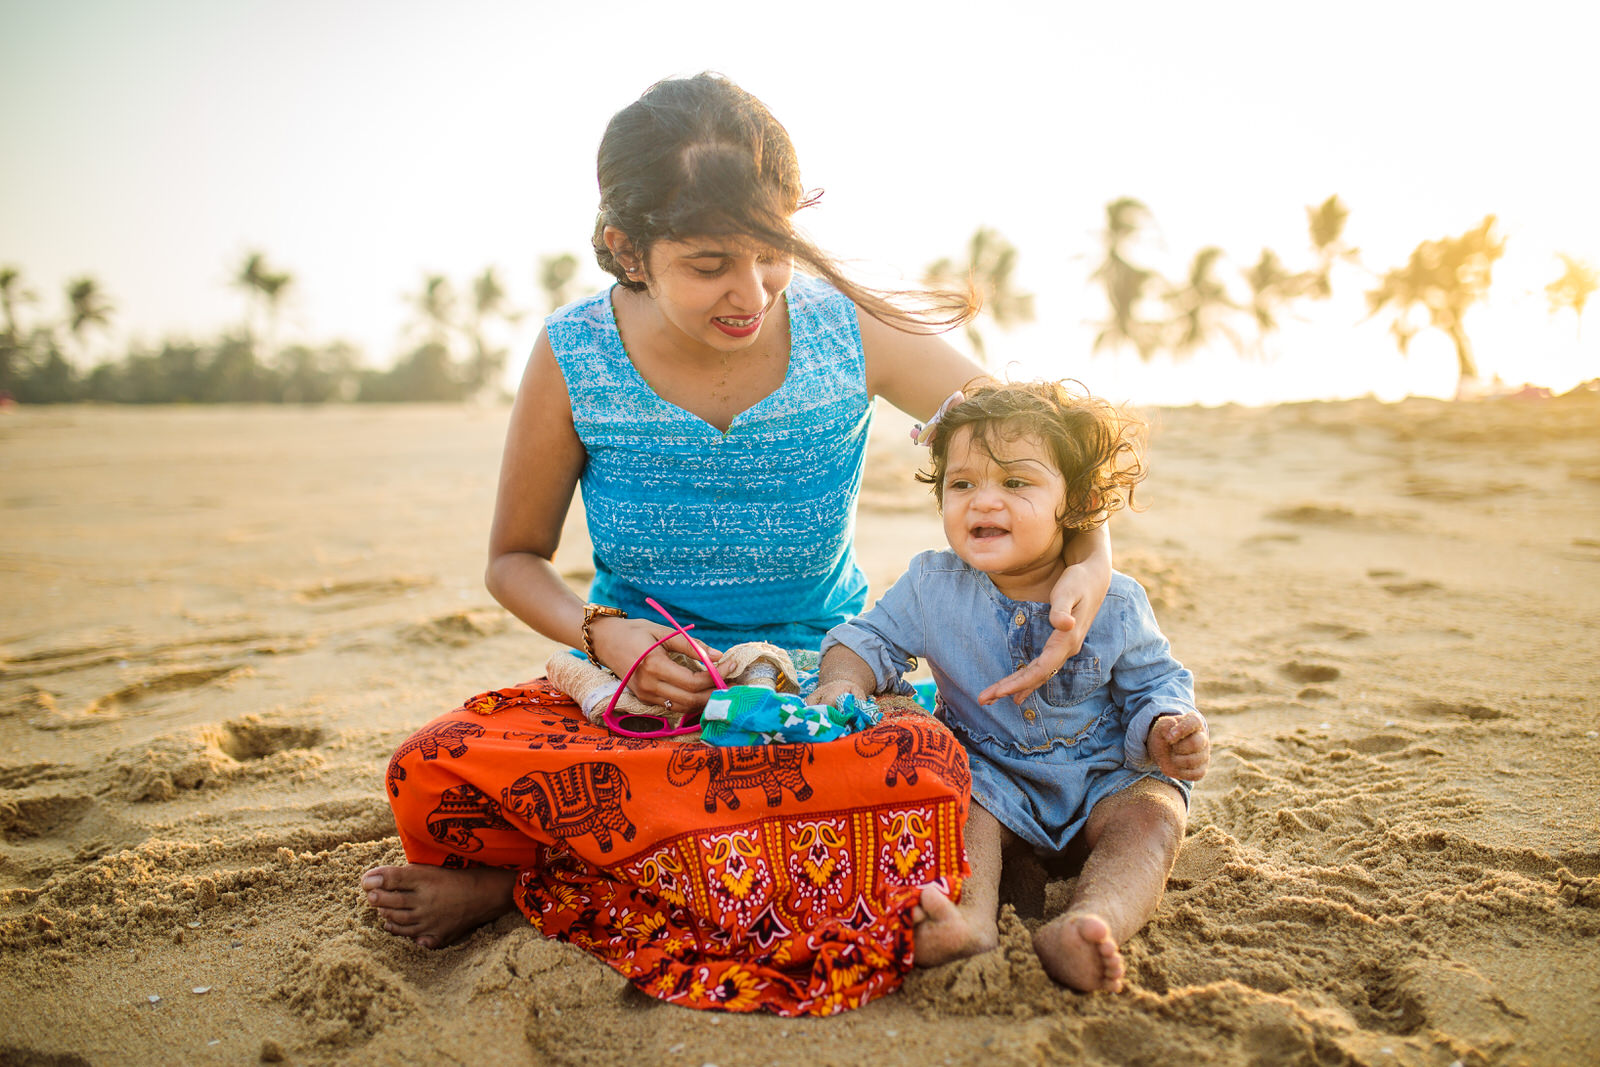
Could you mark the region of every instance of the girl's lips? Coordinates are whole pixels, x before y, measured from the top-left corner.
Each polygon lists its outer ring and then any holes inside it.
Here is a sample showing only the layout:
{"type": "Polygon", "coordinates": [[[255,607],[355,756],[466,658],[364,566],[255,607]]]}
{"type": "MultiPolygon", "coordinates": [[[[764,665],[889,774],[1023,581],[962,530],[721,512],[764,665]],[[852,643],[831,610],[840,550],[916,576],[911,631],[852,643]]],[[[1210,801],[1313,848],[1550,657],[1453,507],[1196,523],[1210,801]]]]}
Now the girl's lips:
{"type": "Polygon", "coordinates": [[[754,334],[759,330],[765,313],[746,318],[733,318],[715,317],[711,320],[716,327],[730,337],[743,338],[754,334]]]}
{"type": "Polygon", "coordinates": [[[989,539],[1002,536],[1007,532],[1003,529],[995,526],[984,525],[974,527],[971,532],[972,537],[979,540],[989,539]]]}

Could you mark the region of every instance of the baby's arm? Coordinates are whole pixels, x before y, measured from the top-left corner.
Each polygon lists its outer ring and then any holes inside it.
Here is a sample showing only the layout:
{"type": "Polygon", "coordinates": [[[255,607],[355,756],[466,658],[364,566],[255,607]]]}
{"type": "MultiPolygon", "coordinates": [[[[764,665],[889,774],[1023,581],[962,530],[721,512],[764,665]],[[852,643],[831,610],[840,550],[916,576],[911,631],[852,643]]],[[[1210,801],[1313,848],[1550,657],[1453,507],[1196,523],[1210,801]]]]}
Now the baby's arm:
{"type": "Polygon", "coordinates": [[[847,692],[862,698],[893,687],[914,664],[913,657],[926,647],[918,585],[927,552],[913,559],[906,573],[889,588],[871,609],[831,629],[822,642],[818,685],[807,699],[813,704],[833,704],[847,692]]]}
{"type": "Polygon", "coordinates": [[[1115,586],[1119,602],[1122,648],[1112,670],[1111,689],[1127,723],[1124,746],[1126,766],[1137,769],[1155,768],[1171,778],[1197,782],[1205,773],[1209,760],[1209,736],[1204,718],[1195,708],[1192,674],[1172,656],[1169,643],[1159,629],[1143,589],[1138,583],[1123,579],[1115,586]]]}
{"type": "Polygon", "coordinates": [[[859,700],[866,700],[876,689],[877,681],[871,666],[858,654],[841,643],[830,647],[821,659],[818,684],[807,699],[811,704],[837,706],[845,694],[852,694],[859,700]]]}

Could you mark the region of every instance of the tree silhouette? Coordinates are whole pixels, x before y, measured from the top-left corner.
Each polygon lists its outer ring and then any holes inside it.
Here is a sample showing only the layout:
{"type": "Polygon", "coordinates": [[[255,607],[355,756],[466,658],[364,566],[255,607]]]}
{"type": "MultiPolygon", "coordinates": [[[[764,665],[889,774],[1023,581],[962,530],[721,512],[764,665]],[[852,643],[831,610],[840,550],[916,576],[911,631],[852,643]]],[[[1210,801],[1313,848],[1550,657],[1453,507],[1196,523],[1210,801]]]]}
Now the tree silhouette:
{"type": "Polygon", "coordinates": [[[492,320],[501,319],[509,323],[516,323],[523,316],[508,303],[506,293],[493,266],[487,268],[473,281],[471,319],[467,333],[473,351],[467,374],[467,385],[470,392],[476,393],[498,382],[504,371],[507,355],[506,348],[492,346],[486,337],[485,328],[492,320]]]}
{"type": "Polygon", "coordinates": [[[420,316],[416,323],[422,330],[428,340],[439,343],[447,349],[450,335],[456,328],[456,295],[452,285],[446,275],[430,274],[425,276],[422,290],[410,299],[413,309],[420,316]]]}
{"type": "Polygon", "coordinates": [[[80,357],[87,355],[87,334],[91,327],[101,329],[108,326],[113,308],[98,282],[92,277],[84,275],[70,281],[66,288],[69,311],[66,325],[78,348],[80,357]]]}
{"type": "Polygon", "coordinates": [[[17,267],[7,266],[0,269],[0,315],[4,315],[0,327],[0,391],[15,392],[27,353],[18,313],[21,306],[37,299],[34,293],[23,286],[21,272],[17,267]]]}
{"type": "Polygon", "coordinates": [[[1505,240],[1494,233],[1495,216],[1487,215],[1478,227],[1459,236],[1423,242],[1413,251],[1406,265],[1389,271],[1380,278],[1379,286],[1366,294],[1371,316],[1391,307],[1395,316],[1390,328],[1403,355],[1407,352],[1411,340],[1421,328],[1411,321],[1411,310],[1419,304],[1426,310],[1430,325],[1446,333],[1455,345],[1458,362],[1458,385],[1477,377],[1477,368],[1462,319],[1471,306],[1486,294],[1491,284],[1493,263],[1504,253],[1505,240]]]}
{"type": "Polygon", "coordinates": [[[1564,265],[1564,273],[1545,287],[1552,317],[1564,308],[1570,308],[1574,312],[1577,328],[1577,336],[1581,341],[1581,321],[1588,299],[1600,286],[1600,272],[1591,264],[1564,253],[1557,253],[1564,265]]]}
{"type": "Polygon", "coordinates": [[[1304,278],[1304,292],[1316,299],[1326,299],[1332,296],[1331,272],[1334,263],[1339,260],[1354,261],[1360,252],[1344,242],[1343,232],[1350,213],[1337,195],[1332,195],[1320,205],[1306,208],[1311,242],[1317,257],[1317,266],[1304,278]]]}
{"type": "Polygon", "coordinates": [[[1302,276],[1287,270],[1276,253],[1270,249],[1263,248],[1255,265],[1241,272],[1251,290],[1250,310],[1254,318],[1259,341],[1279,328],[1278,315],[1281,308],[1303,292],[1302,276]]]}
{"type": "MultiPolygon", "coordinates": [[[[289,273],[270,270],[261,251],[253,251],[248,254],[233,281],[252,298],[252,304],[261,306],[263,312],[266,358],[273,358],[276,340],[277,326],[282,303],[293,280],[289,273]]],[[[254,331],[247,317],[245,339],[254,357],[254,331]]]]}
{"type": "Polygon", "coordinates": [[[1223,256],[1222,249],[1208,245],[1195,254],[1182,285],[1169,287],[1162,297],[1175,314],[1168,324],[1171,348],[1178,355],[1185,355],[1204,345],[1216,333],[1223,333],[1238,347],[1238,338],[1226,324],[1224,317],[1240,308],[1215,273],[1217,263],[1223,256]]]}
{"type": "Polygon", "coordinates": [[[571,253],[542,256],[539,261],[538,274],[539,285],[547,296],[547,313],[552,313],[572,300],[571,290],[576,280],[579,268],[579,259],[571,253]]]}
{"type": "Polygon", "coordinates": [[[1129,249],[1150,213],[1141,201],[1127,196],[1106,204],[1106,226],[1103,237],[1103,260],[1091,276],[1091,281],[1098,281],[1105,292],[1111,316],[1102,325],[1091,350],[1098,351],[1104,346],[1132,345],[1142,359],[1148,359],[1160,342],[1159,325],[1139,319],[1139,307],[1152,283],[1160,279],[1152,270],[1135,265],[1129,258],[1129,249]]]}
{"type": "Polygon", "coordinates": [[[937,288],[964,289],[969,287],[977,293],[981,306],[979,316],[968,322],[965,328],[968,340],[980,364],[989,366],[987,348],[980,324],[985,317],[1002,331],[1034,319],[1034,295],[1020,290],[1015,286],[1014,273],[1018,258],[1017,249],[994,229],[980,226],[969,239],[965,263],[960,265],[948,258],[942,258],[929,265],[924,274],[924,283],[937,288]]]}

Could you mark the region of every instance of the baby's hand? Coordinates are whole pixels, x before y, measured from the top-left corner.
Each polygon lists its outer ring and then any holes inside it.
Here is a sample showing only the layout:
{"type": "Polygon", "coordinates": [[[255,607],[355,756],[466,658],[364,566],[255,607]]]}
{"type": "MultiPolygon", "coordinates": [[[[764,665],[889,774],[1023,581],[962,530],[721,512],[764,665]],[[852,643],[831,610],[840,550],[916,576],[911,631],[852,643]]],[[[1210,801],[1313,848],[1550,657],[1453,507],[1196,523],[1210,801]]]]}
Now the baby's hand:
{"type": "Polygon", "coordinates": [[[1171,778],[1187,781],[1198,781],[1203,777],[1209,766],[1210,741],[1205,719],[1196,711],[1191,711],[1179,716],[1168,715],[1156,719],[1147,736],[1147,752],[1161,772],[1171,778]]]}
{"type": "Polygon", "coordinates": [[[861,687],[846,680],[835,680],[820,683],[805,700],[811,705],[825,705],[837,708],[845,694],[853,694],[859,702],[864,702],[868,697],[861,687]]]}

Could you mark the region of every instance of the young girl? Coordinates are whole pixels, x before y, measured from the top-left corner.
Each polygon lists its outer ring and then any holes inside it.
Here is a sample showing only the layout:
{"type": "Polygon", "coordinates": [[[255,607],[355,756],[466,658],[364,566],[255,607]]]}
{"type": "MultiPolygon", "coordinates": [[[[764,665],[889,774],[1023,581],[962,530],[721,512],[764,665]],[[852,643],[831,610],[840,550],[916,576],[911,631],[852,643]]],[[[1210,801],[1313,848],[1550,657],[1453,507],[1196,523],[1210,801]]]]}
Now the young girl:
{"type": "Polygon", "coordinates": [[[964,837],[972,871],[959,908],[937,889],[925,888],[915,938],[917,964],[932,965],[990,950],[998,941],[996,913],[1002,850],[1018,844],[1057,854],[1075,842],[1089,852],[1068,907],[1034,935],[1034,948],[1051,978],[1081,991],[1120,991],[1126,968],[1118,946],[1144,925],[1156,908],[1183,835],[1189,784],[1203,777],[1210,757],[1205,721],[1194,707],[1192,675],[1172,657],[1140,584],[1118,573],[1078,655],[1032,694],[1003,696],[987,683],[1033,658],[1051,631],[1049,593],[1062,571],[1062,544],[1073,532],[1096,527],[1132,499],[1133,486],[1142,478],[1143,425],[1101,400],[1075,395],[1061,383],[985,384],[957,397],[923,433],[932,449],[932,483],[950,550],[921,553],[871,610],[831,630],[823,645],[821,681],[811,700],[821,703],[893,689],[918,656],[926,657],[938,686],[940,713],[968,751],[973,797],[964,837]]]}

